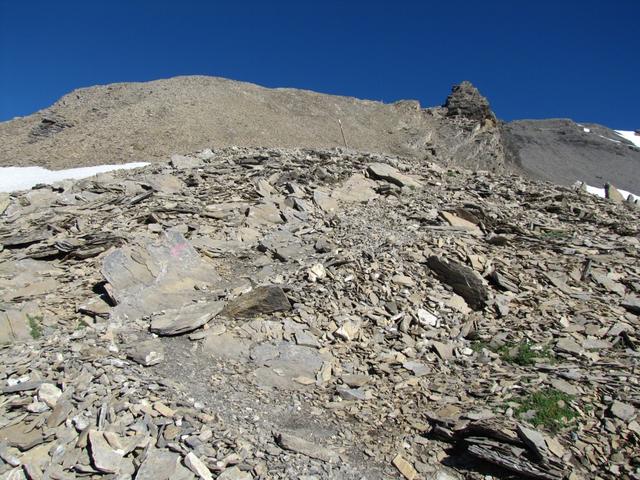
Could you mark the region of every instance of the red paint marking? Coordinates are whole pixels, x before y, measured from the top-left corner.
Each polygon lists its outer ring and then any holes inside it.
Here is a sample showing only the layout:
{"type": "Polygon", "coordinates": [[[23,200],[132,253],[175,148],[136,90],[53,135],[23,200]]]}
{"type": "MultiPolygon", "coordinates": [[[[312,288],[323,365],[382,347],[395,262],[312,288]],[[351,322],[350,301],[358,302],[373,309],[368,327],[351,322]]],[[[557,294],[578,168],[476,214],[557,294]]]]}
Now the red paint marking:
{"type": "Polygon", "coordinates": [[[172,247],[170,251],[171,256],[176,257],[178,257],[182,251],[186,249],[187,247],[186,243],[184,244],[178,244],[172,247]]]}

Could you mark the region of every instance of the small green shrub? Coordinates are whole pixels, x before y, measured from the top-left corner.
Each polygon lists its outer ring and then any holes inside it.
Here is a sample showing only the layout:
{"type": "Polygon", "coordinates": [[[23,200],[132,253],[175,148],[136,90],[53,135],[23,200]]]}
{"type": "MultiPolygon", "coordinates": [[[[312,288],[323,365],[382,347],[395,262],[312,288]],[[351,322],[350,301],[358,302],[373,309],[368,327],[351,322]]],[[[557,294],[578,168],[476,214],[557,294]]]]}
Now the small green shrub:
{"type": "Polygon", "coordinates": [[[532,393],[517,400],[520,406],[514,411],[519,417],[529,412],[533,412],[533,416],[529,420],[533,425],[538,426],[542,425],[552,432],[555,432],[564,427],[577,415],[576,411],[569,405],[573,397],[553,388],[547,388],[532,393]]]}
{"type": "Polygon", "coordinates": [[[33,316],[27,314],[27,318],[30,329],[30,334],[33,339],[37,339],[41,338],[43,333],[41,324],[42,320],[42,316],[33,316]]]}
{"type": "Polygon", "coordinates": [[[537,358],[553,358],[548,345],[539,350],[533,348],[531,343],[527,341],[524,341],[518,344],[506,344],[495,351],[500,355],[503,360],[523,366],[534,365],[537,358]]]}

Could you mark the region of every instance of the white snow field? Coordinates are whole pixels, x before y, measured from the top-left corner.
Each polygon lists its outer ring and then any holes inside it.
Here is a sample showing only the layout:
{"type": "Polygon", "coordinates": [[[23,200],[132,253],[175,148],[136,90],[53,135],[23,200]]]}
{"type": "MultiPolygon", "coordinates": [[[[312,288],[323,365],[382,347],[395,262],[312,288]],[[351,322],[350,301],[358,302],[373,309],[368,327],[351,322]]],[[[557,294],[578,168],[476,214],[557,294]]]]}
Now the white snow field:
{"type": "Polygon", "coordinates": [[[126,164],[114,165],[104,165],[52,171],[41,167],[0,167],[0,192],[10,192],[28,189],[38,184],[52,184],[59,181],[69,179],[80,179],[90,177],[100,173],[123,169],[132,169],[146,166],[149,163],[141,162],[135,162],[126,164]]]}
{"type": "MultiPolygon", "coordinates": [[[[589,193],[596,195],[602,198],[606,198],[605,188],[600,188],[588,185],[586,185],[586,188],[589,193]]],[[[617,189],[624,198],[627,199],[629,195],[633,195],[636,198],[640,198],[639,196],[630,192],[621,189],[617,189]]]]}
{"type": "Polygon", "coordinates": [[[640,147],[640,135],[636,135],[635,132],[631,131],[625,131],[615,130],[616,133],[627,140],[631,142],[638,147],[640,147]]]}

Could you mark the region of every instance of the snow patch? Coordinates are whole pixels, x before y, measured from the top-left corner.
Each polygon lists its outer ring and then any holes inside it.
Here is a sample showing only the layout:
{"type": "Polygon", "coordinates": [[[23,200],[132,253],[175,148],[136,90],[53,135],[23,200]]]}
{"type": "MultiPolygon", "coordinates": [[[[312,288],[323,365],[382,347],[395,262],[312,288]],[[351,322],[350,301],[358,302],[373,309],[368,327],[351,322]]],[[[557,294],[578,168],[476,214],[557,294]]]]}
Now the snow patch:
{"type": "Polygon", "coordinates": [[[583,130],[585,133],[589,133],[592,131],[588,128],[584,127],[583,130]]]}
{"type": "Polygon", "coordinates": [[[611,139],[602,135],[598,135],[599,137],[610,141],[616,143],[622,143],[621,141],[617,140],[611,139]]]}
{"type": "Polygon", "coordinates": [[[640,135],[636,135],[634,131],[627,131],[615,130],[616,133],[620,136],[631,142],[636,146],[640,148],[640,135]]]}
{"type": "Polygon", "coordinates": [[[142,161],[124,164],[116,165],[104,165],[51,171],[42,167],[0,167],[0,192],[10,192],[28,189],[38,184],[52,184],[59,181],[70,179],[80,179],[115,170],[140,168],[149,164],[142,161]]]}
{"type": "MultiPolygon", "coordinates": [[[[602,198],[606,198],[605,188],[600,188],[588,185],[586,185],[587,192],[598,196],[602,198]]],[[[632,195],[636,198],[639,198],[639,196],[630,192],[621,189],[617,189],[624,198],[626,199],[630,196],[628,195],[632,195]]]]}

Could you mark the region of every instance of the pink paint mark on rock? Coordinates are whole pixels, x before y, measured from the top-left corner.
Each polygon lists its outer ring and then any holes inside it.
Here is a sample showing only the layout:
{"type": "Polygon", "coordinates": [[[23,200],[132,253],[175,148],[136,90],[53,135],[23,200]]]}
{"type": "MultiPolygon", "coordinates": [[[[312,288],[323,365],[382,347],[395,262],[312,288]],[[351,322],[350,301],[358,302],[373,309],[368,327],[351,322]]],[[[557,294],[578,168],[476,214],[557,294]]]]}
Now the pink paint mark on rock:
{"type": "Polygon", "coordinates": [[[170,253],[172,257],[177,257],[181,255],[179,254],[187,248],[187,244],[185,243],[181,243],[183,244],[178,244],[172,247],[170,253]]]}

